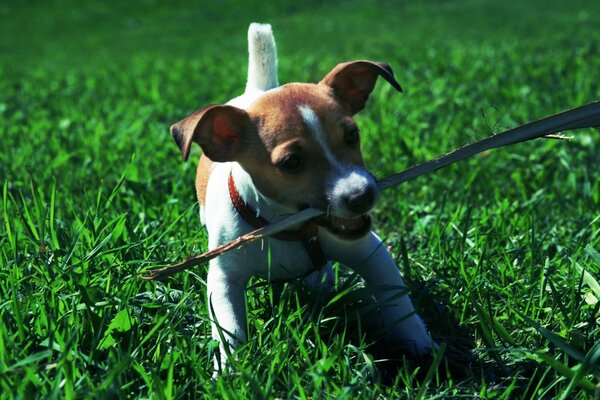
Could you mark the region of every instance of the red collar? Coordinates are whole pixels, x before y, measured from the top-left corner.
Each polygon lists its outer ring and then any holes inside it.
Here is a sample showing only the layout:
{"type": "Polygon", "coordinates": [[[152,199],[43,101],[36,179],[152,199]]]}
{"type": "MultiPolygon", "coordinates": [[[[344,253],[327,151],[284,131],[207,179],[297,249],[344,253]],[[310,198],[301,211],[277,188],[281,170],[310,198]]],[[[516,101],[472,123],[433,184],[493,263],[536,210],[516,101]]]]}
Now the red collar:
{"type": "MultiPolygon", "coordinates": [[[[271,235],[276,239],[284,241],[302,241],[315,268],[321,268],[326,262],[324,255],[317,238],[318,232],[318,226],[315,221],[311,220],[305,223],[300,229],[292,231],[284,231],[271,235]]],[[[228,183],[230,198],[234,207],[242,218],[244,220],[255,229],[261,228],[269,224],[267,220],[257,214],[241,197],[236,187],[232,174],[229,173],[228,183]]]]}

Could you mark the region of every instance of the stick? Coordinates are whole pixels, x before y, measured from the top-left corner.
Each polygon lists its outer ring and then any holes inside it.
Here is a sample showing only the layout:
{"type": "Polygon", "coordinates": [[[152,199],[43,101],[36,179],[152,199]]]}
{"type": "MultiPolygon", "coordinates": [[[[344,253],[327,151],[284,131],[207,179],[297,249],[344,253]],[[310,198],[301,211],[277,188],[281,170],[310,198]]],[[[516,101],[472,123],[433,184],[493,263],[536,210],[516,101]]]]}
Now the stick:
{"type": "Polygon", "coordinates": [[[566,111],[511,129],[460,148],[454,151],[430,161],[411,167],[401,172],[386,177],[378,182],[380,189],[384,190],[391,187],[459,161],[490,149],[510,145],[567,130],[583,128],[600,127],[600,101],[566,111]]]}
{"type": "MultiPolygon", "coordinates": [[[[422,163],[386,177],[378,182],[379,190],[385,190],[472,156],[487,150],[514,144],[545,136],[556,138],[553,134],[560,132],[574,129],[600,127],[600,100],[592,103],[566,111],[514,128],[463,147],[432,160],[422,163]]],[[[323,211],[313,208],[308,208],[279,221],[241,236],[233,241],[198,256],[189,258],[184,261],[174,265],[148,271],[142,278],[146,280],[162,279],[180,271],[185,270],[204,263],[226,252],[243,246],[282,231],[323,214],[323,211]]]]}
{"type": "Polygon", "coordinates": [[[177,264],[170,266],[151,270],[147,272],[147,275],[142,276],[142,279],[149,280],[161,279],[172,275],[177,272],[188,269],[194,266],[205,263],[214,258],[228,251],[239,248],[256,240],[267,237],[287,229],[292,226],[306,221],[323,214],[323,211],[313,208],[308,208],[281,220],[243,235],[228,243],[195,257],[191,257],[177,264]]]}

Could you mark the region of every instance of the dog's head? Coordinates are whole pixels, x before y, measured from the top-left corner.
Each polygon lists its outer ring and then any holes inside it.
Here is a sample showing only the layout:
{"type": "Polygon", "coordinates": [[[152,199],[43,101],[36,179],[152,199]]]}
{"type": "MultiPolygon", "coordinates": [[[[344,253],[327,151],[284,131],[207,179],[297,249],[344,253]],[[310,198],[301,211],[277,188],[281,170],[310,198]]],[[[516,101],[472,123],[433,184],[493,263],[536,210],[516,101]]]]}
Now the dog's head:
{"type": "Polygon", "coordinates": [[[214,162],[236,161],[248,172],[258,190],[264,195],[282,204],[298,210],[307,207],[315,207],[327,212],[328,217],[320,221],[332,232],[345,240],[363,236],[370,230],[370,219],[368,215],[380,194],[375,179],[365,168],[360,148],[360,133],[353,116],[363,109],[379,75],[401,92],[388,64],[365,61],[356,61],[337,65],[319,84],[293,83],[284,85],[263,94],[246,110],[227,105],[213,105],[202,108],[171,127],[171,133],[183,156],[187,160],[192,142],[199,144],[204,154],[214,162]]]}

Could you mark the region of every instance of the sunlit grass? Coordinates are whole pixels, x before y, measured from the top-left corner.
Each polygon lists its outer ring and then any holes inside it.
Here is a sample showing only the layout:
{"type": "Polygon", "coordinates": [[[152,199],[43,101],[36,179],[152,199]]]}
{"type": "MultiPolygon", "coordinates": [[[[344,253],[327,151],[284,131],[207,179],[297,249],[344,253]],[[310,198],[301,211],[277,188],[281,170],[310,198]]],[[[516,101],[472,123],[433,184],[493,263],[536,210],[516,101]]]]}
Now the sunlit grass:
{"type": "Polygon", "coordinates": [[[271,287],[256,279],[247,292],[250,342],[239,350],[233,370],[218,380],[210,379],[215,343],[211,341],[206,305],[205,268],[198,268],[161,283],[141,281],[138,275],[147,267],[181,260],[206,249],[206,235],[198,220],[193,184],[195,162],[182,163],[167,127],[203,104],[227,101],[243,88],[245,71],[245,31],[250,20],[272,21],[279,44],[281,81],[317,81],[336,63],[356,57],[390,62],[406,93],[398,94],[379,83],[365,112],[359,118],[365,160],[375,175],[383,176],[504,129],[600,98],[600,31],[597,2],[544,3],[514,6],[485,2],[437,2],[400,6],[391,1],[363,4],[354,1],[328,5],[281,4],[259,12],[252,2],[239,9],[151,3],[136,8],[123,5],[17,4],[0,7],[4,25],[0,46],[6,56],[0,59],[0,183],[0,396],[27,398],[141,397],[158,398],[399,398],[587,398],[599,395],[600,324],[600,134],[593,130],[578,131],[570,141],[535,141],[487,153],[386,192],[375,212],[376,230],[386,241],[409,282],[415,303],[442,347],[432,364],[403,359],[379,340],[378,321],[367,289],[340,267],[337,293],[315,297],[299,281],[271,287]],[[18,27],[32,25],[27,35],[18,27]]]}

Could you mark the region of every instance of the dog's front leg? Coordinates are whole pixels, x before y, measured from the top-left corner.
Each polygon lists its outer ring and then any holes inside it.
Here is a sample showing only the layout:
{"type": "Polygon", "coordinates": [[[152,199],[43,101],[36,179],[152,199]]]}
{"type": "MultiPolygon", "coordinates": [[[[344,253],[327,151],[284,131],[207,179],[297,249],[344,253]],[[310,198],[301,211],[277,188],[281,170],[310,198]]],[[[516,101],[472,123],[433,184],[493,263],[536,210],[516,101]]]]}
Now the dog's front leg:
{"type": "Polygon", "coordinates": [[[247,280],[226,272],[220,259],[213,259],[210,263],[207,279],[207,289],[209,312],[212,329],[212,337],[219,342],[219,354],[216,354],[214,362],[215,372],[224,370],[228,357],[241,343],[246,343],[246,320],[244,292],[247,280]]]}
{"type": "Polygon", "coordinates": [[[343,245],[342,243],[332,246],[337,260],[359,273],[369,287],[374,288],[376,292],[375,297],[377,301],[381,306],[384,319],[386,326],[390,331],[393,340],[398,341],[406,350],[416,355],[423,355],[429,353],[432,348],[436,347],[429,335],[426,326],[416,312],[407,292],[405,283],[395,262],[378,236],[372,232],[358,241],[343,245]]]}

